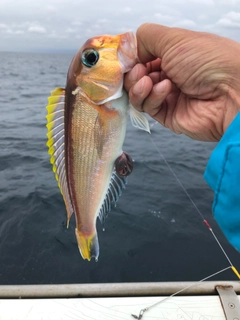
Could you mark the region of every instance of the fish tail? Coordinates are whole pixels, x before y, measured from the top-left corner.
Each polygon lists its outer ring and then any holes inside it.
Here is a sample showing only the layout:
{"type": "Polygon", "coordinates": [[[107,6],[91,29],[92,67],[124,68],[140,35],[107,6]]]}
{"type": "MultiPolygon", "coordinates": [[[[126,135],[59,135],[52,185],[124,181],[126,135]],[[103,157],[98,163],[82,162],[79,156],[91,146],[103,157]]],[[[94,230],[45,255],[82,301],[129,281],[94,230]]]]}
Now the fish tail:
{"type": "Polygon", "coordinates": [[[85,234],[76,228],[75,231],[76,236],[79,250],[83,259],[87,259],[89,261],[94,257],[96,261],[98,261],[99,251],[99,246],[98,237],[96,232],[92,234],[88,235],[85,234]]]}

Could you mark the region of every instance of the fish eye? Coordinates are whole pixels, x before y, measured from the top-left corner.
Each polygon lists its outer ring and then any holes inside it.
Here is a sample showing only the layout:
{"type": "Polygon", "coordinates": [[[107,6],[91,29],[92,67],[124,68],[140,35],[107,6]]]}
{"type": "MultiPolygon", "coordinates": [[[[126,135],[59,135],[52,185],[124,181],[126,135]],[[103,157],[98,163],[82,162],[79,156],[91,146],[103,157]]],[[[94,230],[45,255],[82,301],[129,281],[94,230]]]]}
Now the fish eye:
{"type": "Polygon", "coordinates": [[[82,63],[87,67],[91,68],[92,67],[96,64],[99,58],[99,53],[94,49],[85,49],[87,50],[83,51],[81,58],[82,63]]]}

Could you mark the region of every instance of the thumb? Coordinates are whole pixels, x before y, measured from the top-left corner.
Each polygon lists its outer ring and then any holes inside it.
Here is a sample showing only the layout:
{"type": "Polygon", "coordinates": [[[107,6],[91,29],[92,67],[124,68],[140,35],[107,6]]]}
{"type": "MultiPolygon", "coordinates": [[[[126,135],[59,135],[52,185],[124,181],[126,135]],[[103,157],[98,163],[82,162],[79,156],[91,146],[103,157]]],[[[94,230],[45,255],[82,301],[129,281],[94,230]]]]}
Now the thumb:
{"type": "Polygon", "coordinates": [[[170,49],[177,45],[181,45],[181,42],[188,36],[194,32],[188,30],[177,28],[172,28],[164,26],[157,24],[149,23],[145,23],[139,27],[136,34],[137,40],[138,52],[138,56],[141,62],[144,63],[154,60],[157,58],[163,58],[164,54],[170,49]]]}

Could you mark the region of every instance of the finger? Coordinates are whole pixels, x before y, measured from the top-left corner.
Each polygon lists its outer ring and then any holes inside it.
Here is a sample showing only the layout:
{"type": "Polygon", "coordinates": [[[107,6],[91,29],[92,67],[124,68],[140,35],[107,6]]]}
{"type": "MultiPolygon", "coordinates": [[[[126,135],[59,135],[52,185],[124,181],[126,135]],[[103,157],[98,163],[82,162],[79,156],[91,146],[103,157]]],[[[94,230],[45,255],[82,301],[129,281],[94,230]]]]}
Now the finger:
{"type": "Polygon", "coordinates": [[[153,72],[147,75],[152,79],[153,84],[155,84],[166,79],[170,79],[166,76],[166,73],[162,71],[158,72],[153,72]]]}
{"type": "Polygon", "coordinates": [[[141,112],[143,111],[142,106],[144,102],[144,101],[151,92],[153,87],[153,84],[151,78],[147,76],[144,76],[133,86],[130,88],[129,95],[130,102],[137,110],[141,112]]]}
{"type": "Polygon", "coordinates": [[[155,84],[161,81],[161,72],[153,72],[147,75],[151,78],[151,79],[153,83],[154,84],[155,84]]]}
{"type": "Polygon", "coordinates": [[[149,73],[161,70],[161,59],[157,58],[156,60],[148,62],[146,65],[148,73],[149,73]]]}
{"type": "Polygon", "coordinates": [[[124,82],[124,86],[127,91],[129,91],[131,87],[145,75],[147,74],[147,69],[144,65],[140,64],[137,64],[136,66],[125,75],[124,82]]]}
{"type": "Polygon", "coordinates": [[[164,80],[154,85],[151,92],[148,96],[144,101],[142,105],[142,107],[143,111],[147,113],[152,117],[159,121],[159,122],[163,124],[164,123],[165,113],[165,107],[163,111],[163,103],[172,90],[172,86],[171,82],[167,79],[164,80]]]}

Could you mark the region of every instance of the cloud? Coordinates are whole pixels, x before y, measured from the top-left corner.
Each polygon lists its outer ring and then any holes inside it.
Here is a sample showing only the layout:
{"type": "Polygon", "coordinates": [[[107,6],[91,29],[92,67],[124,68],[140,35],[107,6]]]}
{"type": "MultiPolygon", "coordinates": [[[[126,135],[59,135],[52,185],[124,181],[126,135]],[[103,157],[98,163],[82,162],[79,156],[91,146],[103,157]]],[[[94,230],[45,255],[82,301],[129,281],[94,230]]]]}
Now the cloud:
{"type": "Polygon", "coordinates": [[[64,34],[55,32],[56,31],[52,31],[49,35],[48,33],[48,38],[54,38],[52,39],[62,40],[67,38],[68,37],[64,34]]]}
{"type": "Polygon", "coordinates": [[[219,19],[216,24],[217,25],[221,27],[232,28],[240,28],[240,12],[231,11],[226,14],[224,14],[222,18],[219,19]]]}
{"type": "Polygon", "coordinates": [[[43,27],[39,25],[32,25],[34,26],[30,26],[28,29],[29,32],[39,33],[41,34],[46,33],[46,29],[43,27]]]}
{"type": "Polygon", "coordinates": [[[240,22],[236,22],[226,18],[222,18],[218,20],[217,23],[218,26],[229,28],[240,28],[240,22]]]}
{"type": "Polygon", "coordinates": [[[54,13],[56,13],[58,10],[58,8],[52,5],[47,5],[46,7],[47,11],[54,13]]]}
{"type": "Polygon", "coordinates": [[[209,17],[205,14],[200,14],[198,17],[198,19],[203,20],[205,20],[209,17]]]}
{"type": "Polygon", "coordinates": [[[100,23],[104,23],[102,24],[107,23],[110,21],[108,19],[104,18],[102,19],[98,19],[97,22],[100,23]]]}
{"type": "Polygon", "coordinates": [[[20,34],[24,34],[24,31],[20,30],[16,30],[15,33],[15,34],[20,35],[20,34]]]}
{"type": "Polygon", "coordinates": [[[82,26],[83,24],[83,22],[78,20],[77,21],[75,20],[71,22],[71,25],[76,26],[82,26]]]}
{"type": "Polygon", "coordinates": [[[168,23],[173,21],[174,19],[175,18],[171,15],[164,14],[160,13],[155,13],[154,16],[160,23],[168,23]]]}
{"type": "Polygon", "coordinates": [[[224,0],[220,0],[220,4],[227,5],[225,4],[234,6],[239,4],[239,0],[226,0],[228,1],[224,0]]]}
{"type": "Polygon", "coordinates": [[[6,24],[0,23],[0,29],[7,29],[8,28],[6,24]]]}
{"type": "Polygon", "coordinates": [[[214,0],[175,0],[174,2],[181,5],[185,6],[187,5],[191,5],[200,4],[202,6],[206,6],[211,7],[215,6],[215,4],[214,0]]]}
{"type": "Polygon", "coordinates": [[[129,13],[132,12],[132,8],[127,6],[125,8],[124,6],[121,10],[121,12],[125,13],[129,13]]]}
{"type": "Polygon", "coordinates": [[[70,27],[66,29],[66,32],[69,33],[74,33],[72,34],[76,33],[77,30],[74,28],[70,28],[70,27]]]}
{"type": "Polygon", "coordinates": [[[225,18],[235,21],[239,21],[240,23],[240,12],[239,12],[232,11],[224,15],[224,19],[225,18]]]}
{"type": "Polygon", "coordinates": [[[24,31],[20,28],[14,28],[16,27],[5,25],[7,24],[0,23],[0,31],[2,34],[9,35],[19,35],[24,34],[24,31]]]}
{"type": "Polygon", "coordinates": [[[192,0],[193,3],[198,3],[204,6],[204,5],[209,6],[215,6],[215,4],[214,0],[192,0]]]}
{"type": "Polygon", "coordinates": [[[240,18],[240,0],[151,0],[151,2],[144,0],[122,0],[106,1],[92,0],[89,8],[89,1],[85,0],[43,0],[39,1],[25,0],[0,0],[0,50],[24,50],[28,51],[40,49],[60,51],[68,48],[75,50],[85,41],[90,37],[101,34],[115,34],[130,30],[135,31],[143,22],[153,22],[170,26],[189,28],[195,30],[218,33],[236,40],[240,42],[240,34],[239,30],[240,18]]]}
{"type": "Polygon", "coordinates": [[[178,20],[177,25],[185,28],[191,28],[196,27],[196,23],[192,20],[188,19],[184,19],[184,20],[179,21],[178,20]]]}

